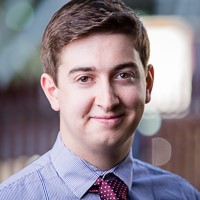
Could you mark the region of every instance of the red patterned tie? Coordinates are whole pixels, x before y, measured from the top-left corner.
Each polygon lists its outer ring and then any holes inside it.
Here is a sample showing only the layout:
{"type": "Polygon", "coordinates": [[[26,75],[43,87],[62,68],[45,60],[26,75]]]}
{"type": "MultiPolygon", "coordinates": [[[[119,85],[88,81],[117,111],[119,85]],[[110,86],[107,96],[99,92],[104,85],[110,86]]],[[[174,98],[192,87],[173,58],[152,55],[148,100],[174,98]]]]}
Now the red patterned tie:
{"type": "Polygon", "coordinates": [[[94,193],[98,193],[101,199],[102,200],[127,200],[128,188],[124,182],[117,177],[113,180],[103,180],[100,176],[94,184],[89,191],[90,192],[94,193]]]}

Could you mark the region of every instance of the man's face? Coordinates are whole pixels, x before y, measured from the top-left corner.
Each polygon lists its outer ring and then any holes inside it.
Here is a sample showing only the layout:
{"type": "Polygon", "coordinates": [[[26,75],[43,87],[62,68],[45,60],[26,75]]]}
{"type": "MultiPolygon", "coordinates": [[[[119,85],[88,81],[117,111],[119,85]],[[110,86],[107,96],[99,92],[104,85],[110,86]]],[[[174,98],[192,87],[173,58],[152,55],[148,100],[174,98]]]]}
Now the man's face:
{"type": "Polygon", "coordinates": [[[149,84],[146,83],[146,74],[141,62],[138,52],[134,49],[134,42],[131,36],[123,34],[96,34],[85,38],[77,40],[66,46],[61,53],[60,64],[58,72],[58,85],[53,93],[55,97],[53,109],[60,111],[60,129],[63,141],[67,147],[77,154],[84,154],[84,151],[97,151],[120,148],[125,149],[129,149],[133,138],[133,134],[142,116],[145,102],[149,101],[147,96],[149,84]]]}

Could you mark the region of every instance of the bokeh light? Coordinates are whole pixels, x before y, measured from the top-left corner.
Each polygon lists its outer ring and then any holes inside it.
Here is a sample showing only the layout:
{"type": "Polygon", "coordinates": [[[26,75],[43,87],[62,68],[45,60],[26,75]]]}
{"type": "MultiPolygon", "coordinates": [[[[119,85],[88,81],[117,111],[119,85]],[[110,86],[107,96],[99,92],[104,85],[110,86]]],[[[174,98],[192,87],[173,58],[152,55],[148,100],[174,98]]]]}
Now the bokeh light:
{"type": "Polygon", "coordinates": [[[193,33],[190,27],[186,21],[180,18],[176,17],[152,17],[144,18],[144,23],[147,28],[150,40],[151,46],[151,53],[149,63],[153,64],[155,70],[155,74],[154,85],[152,93],[152,98],[151,102],[146,106],[151,108],[153,110],[157,110],[165,117],[178,116],[182,117],[187,114],[191,102],[193,62],[192,58],[193,48],[192,50],[193,33]]]}
{"type": "Polygon", "coordinates": [[[154,112],[150,113],[149,112],[145,112],[141,121],[139,125],[138,129],[141,134],[145,136],[152,136],[156,134],[159,130],[161,126],[162,120],[161,116],[158,112],[154,112]]]}
{"type": "Polygon", "coordinates": [[[11,7],[10,7],[6,13],[5,20],[5,24],[6,22],[7,27],[15,31],[19,31],[29,28],[33,20],[34,16],[34,11],[32,5],[27,2],[23,1],[21,2],[17,2],[13,3],[11,7]]]}
{"type": "Polygon", "coordinates": [[[170,143],[165,139],[163,138],[157,137],[152,139],[152,164],[157,166],[161,166],[165,164],[170,161],[172,152],[172,148],[170,143]]]}

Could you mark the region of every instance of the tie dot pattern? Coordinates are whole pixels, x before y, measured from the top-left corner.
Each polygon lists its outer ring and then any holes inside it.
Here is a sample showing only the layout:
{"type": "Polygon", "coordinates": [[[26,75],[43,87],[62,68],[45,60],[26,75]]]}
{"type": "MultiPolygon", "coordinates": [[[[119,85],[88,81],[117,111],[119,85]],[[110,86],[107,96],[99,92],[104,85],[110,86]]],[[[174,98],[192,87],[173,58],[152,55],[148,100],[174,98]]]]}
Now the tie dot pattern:
{"type": "Polygon", "coordinates": [[[124,182],[122,181],[117,177],[113,180],[103,180],[100,176],[89,191],[94,193],[98,193],[101,199],[102,200],[127,200],[127,197],[128,189],[124,182]]]}

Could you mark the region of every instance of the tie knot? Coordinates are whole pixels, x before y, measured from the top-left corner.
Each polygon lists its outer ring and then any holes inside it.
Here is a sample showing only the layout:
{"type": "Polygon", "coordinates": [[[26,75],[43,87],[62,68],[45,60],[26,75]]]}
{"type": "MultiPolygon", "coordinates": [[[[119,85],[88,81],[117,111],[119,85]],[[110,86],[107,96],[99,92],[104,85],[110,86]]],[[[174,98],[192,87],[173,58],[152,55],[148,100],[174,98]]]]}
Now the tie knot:
{"type": "Polygon", "coordinates": [[[128,188],[124,182],[116,176],[115,179],[109,180],[104,180],[100,177],[99,177],[89,191],[93,193],[98,193],[101,199],[102,200],[127,200],[128,188]]]}

